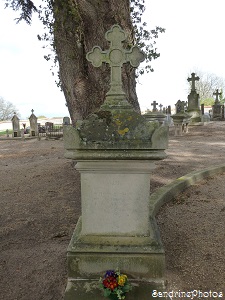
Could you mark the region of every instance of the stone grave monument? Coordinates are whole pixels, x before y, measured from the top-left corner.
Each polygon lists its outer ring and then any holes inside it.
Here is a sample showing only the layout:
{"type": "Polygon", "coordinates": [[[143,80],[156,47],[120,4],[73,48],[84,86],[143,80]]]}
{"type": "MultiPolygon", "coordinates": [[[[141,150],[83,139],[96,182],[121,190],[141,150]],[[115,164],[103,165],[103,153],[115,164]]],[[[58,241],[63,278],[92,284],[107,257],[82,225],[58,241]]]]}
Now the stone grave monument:
{"type": "Polygon", "coordinates": [[[159,110],[162,114],[163,111],[163,105],[161,104],[159,104],[160,109],[159,110]]]}
{"type": "Polygon", "coordinates": [[[188,82],[191,82],[191,91],[189,95],[188,96],[188,104],[187,113],[191,116],[189,125],[202,125],[201,118],[201,111],[200,106],[199,95],[196,91],[195,85],[195,81],[199,81],[199,77],[194,75],[196,74],[194,73],[192,73],[190,78],[187,79],[188,82]]]}
{"type": "Polygon", "coordinates": [[[166,116],[167,115],[163,114],[161,107],[162,109],[162,105],[161,104],[159,105],[160,109],[159,111],[157,108],[158,103],[155,101],[154,100],[151,104],[152,107],[153,105],[153,107],[152,111],[148,111],[144,114],[144,118],[145,117],[147,121],[157,121],[161,124],[164,124],[166,120],[166,116]]]}
{"type": "Polygon", "coordinates": [[[155,162],[166,157],[164,150],[168,147],[168,127],[160,126],[158,122],[147,122],[145,117],[134,111],[128,102],[122,86],[121,70],[124,63],[129,62],[133,67],[137,67],[144,59],[144,55],[136,45],[129,50],[123,49],[123,42],[127,37],[119,25],[114,25],[110,30],[106,32],[105,37],[110,43],[109,49],[104,51],[96,45],[87,55],[87,60],[96,67],[100,67],[103,63],[108,63],[111,69],[110,89],[102,106],[85,120],[79,121],[73,126],[64,126],[65,157],[76,161],[76,169],[81,173],[81,199],[82,215],[79,219],[67,251],[68,273],[68,280],[65,295],[65,300],[101,300],[106,299],[99,288],[99,278],[108,270],[118,269],[127,275],[134,289],[128,295],[130,300],[151,300],[152,289],[163,286],[163,276],[165,265],[165,256],[155,221],[150,212],[150,175],[154,167],[155,162]]]}
{"type": "Polygon", "coordinates": [[[175,105],[176,109],[176,113],[170,117],[174,120],[173,121],[175,128],[175,136],[182,136],[184,132],[185,133],[188,133],[188,125],[190,121],[190,116],[186,111],[186,107],[187,103],[184,101],[178,100],[176,104],[175,105]]]}
{"type": "Polygon", "coordinates": [[[68,117],[64,117],[63,120],[63,125],[70,125],[70,118],[68,117]]]}
{"type": "Polygon", "coordinates": [[[14,115],[11,120],[12,122],[13,132],[12,137],[21,137],[20,121],[20,120],[16,114],[16,112],[14,112],[14,115]]]}
{"type": "Polygon", "coordinates": [[[219,100],[219,96],[222,94],[218,89],[212,94],[216,96],[216,98],[213,106],[212,107],[212,120],[215,121],[220,121],[224,119],[222,113],[222,106],[219,100]]]}
{"type": "Polygon", "coordinates": [[[34,114],[33,112],[34,112],[33,108],[31,111],[32,113],[30,117],[29,116],[30,126],[30,136],[34,137],[38,136],[38,127],[37,118],[34,114]]]}
{"type": "Polygon", "coordinates": [[[205,105],[203,104],[201,104],[201,113],[202,117],[200,118],[202,118],[202,122],[206,123],[209,122],[210,122],[210,118],[209,114],[205,114],[205,105]]]}
{"type": "Polygon", "coordinates": [[[171,117],[171,107],[169,104],[168,108],[167,106],[165,112],[166,116],[166,120],[165,124],[169,125],[167,126],[172,126],[173,124],[173,119],[171,117]]]}
{"type": "Polygon", "coordinates": [[[158,111],[157,107],[158,103],[154,100],[151,104],[151,106],[153,106],[152,112],[157,112],[158,111]]]}

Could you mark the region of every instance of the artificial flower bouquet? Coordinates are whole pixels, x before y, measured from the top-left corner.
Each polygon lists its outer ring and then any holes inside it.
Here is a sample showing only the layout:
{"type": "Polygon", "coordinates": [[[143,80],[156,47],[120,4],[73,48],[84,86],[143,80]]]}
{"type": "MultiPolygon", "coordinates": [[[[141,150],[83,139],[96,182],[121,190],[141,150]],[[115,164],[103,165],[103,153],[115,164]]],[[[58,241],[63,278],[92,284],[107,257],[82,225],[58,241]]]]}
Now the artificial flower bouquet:
{"type": "Polygon", "coordinates": [[[121,271],[107,270],[103,278],[100,278],[100,288],[103,289],[104,296],[107,297],[112,300],[118,300],[125,299],[125,294],[131,290],[132,288],[131,284],[128,281],[127,275],[119,273],[121,271]]]}

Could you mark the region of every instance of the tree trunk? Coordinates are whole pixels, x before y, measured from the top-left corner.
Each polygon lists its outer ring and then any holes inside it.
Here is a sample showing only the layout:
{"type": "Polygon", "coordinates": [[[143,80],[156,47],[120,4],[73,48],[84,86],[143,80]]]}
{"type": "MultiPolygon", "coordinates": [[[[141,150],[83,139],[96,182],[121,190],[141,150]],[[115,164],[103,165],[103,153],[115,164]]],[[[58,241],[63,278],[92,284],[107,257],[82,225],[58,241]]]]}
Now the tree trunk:
{"type": "MultiPolygon", "coordinates": [[[[104,50],[108,49],[109,45],[105,38],[105,32],[109,30],[113,24],[119,24],[126,32],[128,39],[125,46],[130,47],[133,43],[133,35],[132,24],[130,16],[130,0],[69,0],[65,1],[59,0],[55,0],[53,9],[55,21],[54,28],[54,44],[58,58],[59,64],[59,75],[69,111],[73,124],[79,119],[84,119],[92,112],[98,109],[104,101],[106,93],[109,89],[110,75],[109,67],[105,64],[98,68],[93,67],[86,59],[86,53],[90,51],[95,45],[99,46],[104,50]]],[[[126,64],[123,70],[123,85],[127,96],[127,100],[131,103],[136,111],[140,111],[136,93],[135,70],[126,64]]]]}

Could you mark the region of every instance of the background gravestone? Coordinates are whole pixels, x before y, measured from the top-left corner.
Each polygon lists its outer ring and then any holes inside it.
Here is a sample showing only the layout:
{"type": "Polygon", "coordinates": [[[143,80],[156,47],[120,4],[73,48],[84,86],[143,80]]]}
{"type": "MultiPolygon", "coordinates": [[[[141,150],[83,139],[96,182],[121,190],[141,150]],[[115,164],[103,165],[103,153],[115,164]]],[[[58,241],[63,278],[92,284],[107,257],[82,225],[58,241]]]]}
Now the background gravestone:
{"type": "Polygon", "coordinates": [[[21,137],[20,121],[20,120],[14,111],[14,115],[12,119],[11,118],[12,123],[13,131],[12,137],[21,137]]]}
{"type": "Polygon", "coordinates": [[[38,127],[37,118],[34,114],[33,112],[34,112],[33,108],[31,111],[32,113],[30,117],[29,116],[30,126],[30,136],[34,136],[32,137],[38,136],[38,127]]]}
{"type": "Polygon", "coordinates": [[[176,113],[185,112],[187,109],[187,103],[184,101],[178,100],[176,104],[175,103],[176,113]]]}
{"type": "Polygon", "coordinates": [[[169,126],[173,125],[173,119],[171,117],[171,106],[169,105],[166,109],[166,124],[169,126]]]}
{"type": "Polygon", "coordinates": [[[159,104],[160,110],[157,109],[158,102],[157,104],[156,101],[152,101],[154,102],[150,104],[153,106],[152,111],[147,110],[147,112],[143,115],[147,121],[156,121],[160,123],[158,124],[165,124],[166,120],[166,116],[162,111],[162,107],[161,103],[160,106],[159,104]]]}
{"type": "Polygon", "coordinates": [[[188,106],[187,111],[190,116],[191,116],[189,125],[200,125],[204,124],[201,122],[201,111],[200,106],[199,95],[196,91],[195,85],[195,81],[199,81],[199,77],[194,75],[196,74],[194,73],[192,73],[190,78],[187,79],[188,82],[191,82],[191,91],[189,95],[188,96],[188,106]]]}
{"type": "Polygon", "coordinates": [[[189,113],[186,112],[186,108],[187,104],[185,101],[178,100],[176,104],[175,103],[176,113],[170,117],[174,120],[173,121],[175,129],[175,136],[182,136],[184,132],[185,133],[188,133],[188,126],[190,121],[190,117],[189,113]]]}
{"type": "Polygon", "coordinates": [[[70,125],[70,118],[68,117],[64,117],[63,120],[63,125],[70,125]]]}
{"type": "Polygon", "coordinates": [[[214,104],[212,107],[212,120],[215,121],[219,121],[223,120],[222,105],[220,104],[219,97],[222,93],[217,89],[216,92],[215,92],[212,94],[216,96],[216,98],[214,104]]]}

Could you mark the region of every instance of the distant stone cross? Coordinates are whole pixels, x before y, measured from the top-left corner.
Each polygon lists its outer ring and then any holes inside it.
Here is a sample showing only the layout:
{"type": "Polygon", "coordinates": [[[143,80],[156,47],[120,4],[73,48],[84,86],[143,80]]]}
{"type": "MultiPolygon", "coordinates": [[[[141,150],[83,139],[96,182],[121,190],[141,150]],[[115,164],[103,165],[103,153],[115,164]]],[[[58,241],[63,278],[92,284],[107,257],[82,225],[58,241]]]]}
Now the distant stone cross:
{"type": "Polygon", "coordinates": [[[86,56],[88,61],[92,63],[94,67],[100,67],[103,62],[108,63],[111,69],[110,89],[106,96],[112,96],[115,98],[124,98],[125,94],[122,87],[122,76],[121,69],[124,63],[128,62],[134,67],[139,67],[140,62],[144,61],[145,57],[144,53],[136,46],[134,46],[129,50],[124,49],[122,43],[126,38],[125,32],[121,28],[119,25],[113,25],[111,29],[106,32],[105,37],[110,43],[110,48],[104,52],[99,46],[94,46],[92,50],[88,52],[86,56]]]}
{"type": "Polygon", "coordinates": [[[192,77],[187,79],[189,83],[191,80],[192,86],[191,87],[191,91],[195,91],[196,90],[195,85],[195,81],[199,81],[200,78],[197,76],[195,78],[195,73],[192,73],[191,76],[192,77]]]}
{"type": "Polygon", "coordinates": [[[33,115],[34,110],[32,109],[31,111],[33,115]]]}
{"type": "Polygon", "coordinates": [[[215,103],[219,103],[219,99],[218,96],[223,94],[221,92],[220,93],[218,89],[215,90],[217,91],[212,94],[216,96],[215,103]]]}
{"type": "Polygon", "coordinates": [[[153,112],[157,111],[156,105],[157,107],[158,103],[155,102],[157,101],[152,101],[154,102],[150,104],[153,106],[152,112],[153,110],[153,112]]]}
{"type": "Polygon", "coordinates": [[[162,111],[162,109],[163,105],[161,104],[159,104],[160,110],[161,113],[162,111]]]}

